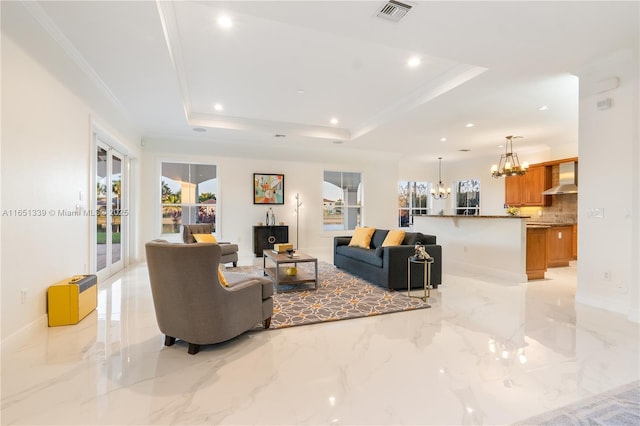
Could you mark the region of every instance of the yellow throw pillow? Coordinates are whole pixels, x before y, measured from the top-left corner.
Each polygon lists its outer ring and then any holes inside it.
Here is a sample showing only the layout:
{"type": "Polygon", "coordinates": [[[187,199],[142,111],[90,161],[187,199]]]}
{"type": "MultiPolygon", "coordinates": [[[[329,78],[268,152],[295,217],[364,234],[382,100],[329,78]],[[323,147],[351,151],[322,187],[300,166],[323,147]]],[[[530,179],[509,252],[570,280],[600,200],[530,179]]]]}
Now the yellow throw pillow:
{"type": "Polygon", "coordinates": [[[217,243],[217,241],[213,234],[193,234],[194,239],[199,243],[217,243]]]}
{"type": "Polygon", "coordinates": [[[381,247],[392,246],[396,246],[401,245],[404,239],[405,235],[405,230],[390,230],[386,236],[381,246],[381,247]]]}
{"type": "Polygon", "coordinates": [[[374,232],[375,232],[375,228],[369,227],[356,227],[354,231],[353,235],[350,241],[349,246],[354,247],[359,247],[369,249],[370,247],[370,242],[374,232]]]}
{"type": "Polygon", "coordinates": [[[229,287],[229,285],[224,275],[221,266],[218,270],[218,277],[219,281],[222,286],[229,287]]]}

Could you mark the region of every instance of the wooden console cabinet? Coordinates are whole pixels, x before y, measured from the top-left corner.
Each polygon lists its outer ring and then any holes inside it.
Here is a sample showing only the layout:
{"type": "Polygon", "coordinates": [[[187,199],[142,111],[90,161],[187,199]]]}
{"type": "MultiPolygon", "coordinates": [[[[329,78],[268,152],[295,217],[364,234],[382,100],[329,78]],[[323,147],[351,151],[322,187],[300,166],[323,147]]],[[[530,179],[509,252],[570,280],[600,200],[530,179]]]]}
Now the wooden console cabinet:
{"type": "Polygon", "coordinates": [[[263,257],[263,249],[272,249],[276,243],[288,243],[288,226],[284,225],[272,226],[253,226],[253,239],[254,253],[256,257],[263,257]]]}

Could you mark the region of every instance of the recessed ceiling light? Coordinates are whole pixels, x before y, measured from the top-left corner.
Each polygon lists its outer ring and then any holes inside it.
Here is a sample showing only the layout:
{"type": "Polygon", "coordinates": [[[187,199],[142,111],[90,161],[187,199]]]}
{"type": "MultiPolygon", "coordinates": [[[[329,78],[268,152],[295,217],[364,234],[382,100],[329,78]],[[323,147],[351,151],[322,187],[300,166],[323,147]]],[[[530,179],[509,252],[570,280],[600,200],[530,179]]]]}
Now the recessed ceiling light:
{"type": "Polygon", "coordinates": [[[296,93],[299,94],[303,94],[305,93],[304,89],[297,89],[296,93]]]}
{"type": "Polygon", "coordinates": [[[344,142],[340,140],[334,140],[333,143],[336,144],[343,144],[344,142]]]}
{"type": "Polygon", "coordinates": [[[409,67],[414,68],[420,65],[421,63],[421,59],[418,57],[412,57],[408,60],[407,64],[409,67]]]}
{"type": "Polygon", "coordinates": [[[217,111],[223,111],[224,108],[222,104],[218,103],[217,102],[214,106],[214,109],[217,111]]]}
{"type": "Polygon", "coordinates": [[[225,28],[231,28],[233,24],[232,20],[231,19],[228,15],[222,15],[217,18],[217,22],[220,27],[225,28]]]}
{"type": "Polygon", "coordinates": [[[201,127],[197,127],[192,129],[194,132],[198,132],[201,133],[206,132],[206,129],[201,127]]]}
{"type": "Polygon", "coordinates": [[[287,136],[284,134],[275,134],[274,137],[277,138],[284,138],[287,136]]]}
{"type": "Polygon", "coordinates": [[[446,142],[447,140],[447,138],[445,137],[443,137],[439,140],[442,142],[446,142]]]}
{"type": "Polygon", "coordinates": [[[548,106],[547,105],[543,105],[538,108],[540,111],[544,111],[548,110],[548,106]]]}
{"type": "Polygon", "coordinates": [[[467,128],[470,128],[475,126],[474,123],[468,123],[464,126],[467,128]]]}
{"type": "Polygon", "coordinates": [[[339,120],[337,118],[333,117],[332,119],[331,117],[330,123],[333,125],[335,125],[339,123],[339,120]]]}
{"type": "Polygon", "coordinates": [[[458,150],[461,152],[470,152],[471,150],[467,148],[463,148],[458,150]]]}

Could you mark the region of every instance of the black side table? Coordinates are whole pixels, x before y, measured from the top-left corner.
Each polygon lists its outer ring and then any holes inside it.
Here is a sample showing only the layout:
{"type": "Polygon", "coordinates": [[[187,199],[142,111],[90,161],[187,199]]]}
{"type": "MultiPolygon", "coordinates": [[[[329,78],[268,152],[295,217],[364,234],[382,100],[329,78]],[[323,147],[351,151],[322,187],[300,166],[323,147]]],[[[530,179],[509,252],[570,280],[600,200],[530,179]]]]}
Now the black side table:
{"type": "Polygon", "coordinates": [[[425,259],[419,259],[414,256],[410,256],[408,259],[408,272],[407,293],[407,297],[418,298],[426,302],[428,297],[430,297],[431,281],[431,265],[434,261],[434,259],[430,257],[425,259]],[[411,296],[410,292],[411,286],[411,264],[421,264],[423,267],[423,274],[424,296],[411,296]]]}

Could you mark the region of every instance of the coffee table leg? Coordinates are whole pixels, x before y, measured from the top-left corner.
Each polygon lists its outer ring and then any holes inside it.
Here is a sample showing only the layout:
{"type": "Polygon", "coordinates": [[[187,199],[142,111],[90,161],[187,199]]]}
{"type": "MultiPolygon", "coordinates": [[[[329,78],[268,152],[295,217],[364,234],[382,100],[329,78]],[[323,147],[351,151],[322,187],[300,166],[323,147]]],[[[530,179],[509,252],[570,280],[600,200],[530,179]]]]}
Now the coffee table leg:
{"type": "Polygon", "coordinates": [[[315,274],[315,288],[317,291],[319,283],[318,282],[318,267],[317,258],[314,262],[315,274]]]}

